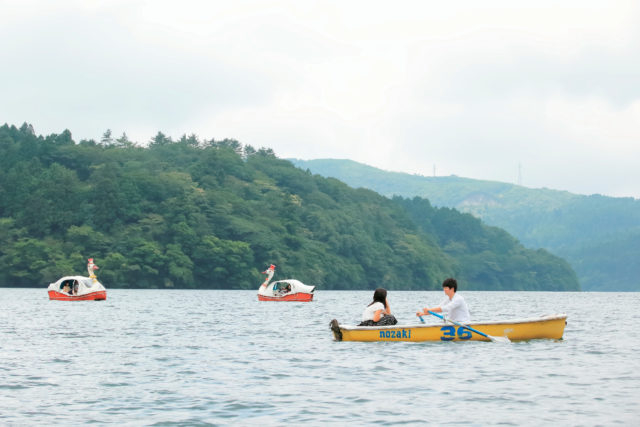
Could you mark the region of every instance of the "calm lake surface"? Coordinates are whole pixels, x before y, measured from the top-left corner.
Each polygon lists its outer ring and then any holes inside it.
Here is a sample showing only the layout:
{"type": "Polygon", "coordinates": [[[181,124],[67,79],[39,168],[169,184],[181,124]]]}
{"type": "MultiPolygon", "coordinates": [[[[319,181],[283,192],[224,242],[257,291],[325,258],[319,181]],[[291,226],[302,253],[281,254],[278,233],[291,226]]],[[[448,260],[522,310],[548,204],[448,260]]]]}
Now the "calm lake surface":
{"type": "MultiPolygon", "coordinates": [[[[366,343],[334,342],[328,324],[333,317],[344,323],[356,324],[365,305],[370,302],[373,291],[318,291],[312,303],[258,302],[255,291],[109,290],[106,302],[49,302],[46,289],[0,289],[0,425],[57,425],[104,424],[173,426],[178,425],[424,425],[637,425],[640,414],[640,312],[640,293],[460,292],[465,296],[474,320],[497,320],[566,312],[569,317],[563,340],[542,340],[504,344],[485,342],[366,343]]],[[[390,306],[400,323],[418,323],[413,313],[422,306],[438,304],[443,292],[389,292],[390,306]]]]}

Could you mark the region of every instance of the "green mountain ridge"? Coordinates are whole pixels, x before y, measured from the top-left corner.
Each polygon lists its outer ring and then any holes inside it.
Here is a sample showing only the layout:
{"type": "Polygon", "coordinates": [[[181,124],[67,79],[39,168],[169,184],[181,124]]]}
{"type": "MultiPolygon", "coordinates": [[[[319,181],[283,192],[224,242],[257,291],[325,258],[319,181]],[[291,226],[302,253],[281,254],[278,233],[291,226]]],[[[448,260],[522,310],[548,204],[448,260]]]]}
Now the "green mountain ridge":
{"type": "Polygon", "coordinates": [[[380,285],[392,290],[439,289],[444,277],[456,276],[464,289],[490,290],[579,290],[578,280],[568,263],[544,250],[527,250],[505,231],[484,225],[480,220],[452,209],[433,207],[424,199],[387,198],[371,190],[354,189],[337,180],[314,175],[276,157],[271,149],[257,149],[234,140],[199,140],[194,134],[175,141],[159,132],[146,147],[137,146],[125,137],[114,139],[106,132],[100,143],[90,140],[74,141],[70,131],[44,136],[36,135],[31,125],[0,126],[0,286],[41,287],[63,275],[83,273],[87,257],[93,257],[100,268],[98,276],[107,288],[187,288],[257,289],[263,278],[260,271],[272,263],[277,265],[276,278],[296,278],[321,289],[372,289],[380,285]]]}
{"type": "Polygon", "coordinates": [[[306,160],[290,159],[297,167],[328,177],[334,177],[356,188],[368,188],[388,197],[395,195],[406,197],[418,196],[428,199],[434,206],[449,207],[474,215],[487,224],[502,228],[514,236],[528,248],[543,248],[568,260],[577,274],[583,290],[602,291],[640,291],[640,223],[640,200],[629,198],[616,198],[599,195],[579,195],[568,192],[548,189],[532,189],[512,184],[451,176],[445,177],[428,177],[398,172],[390,172],[349,160],[329,159],[306,160]]]}

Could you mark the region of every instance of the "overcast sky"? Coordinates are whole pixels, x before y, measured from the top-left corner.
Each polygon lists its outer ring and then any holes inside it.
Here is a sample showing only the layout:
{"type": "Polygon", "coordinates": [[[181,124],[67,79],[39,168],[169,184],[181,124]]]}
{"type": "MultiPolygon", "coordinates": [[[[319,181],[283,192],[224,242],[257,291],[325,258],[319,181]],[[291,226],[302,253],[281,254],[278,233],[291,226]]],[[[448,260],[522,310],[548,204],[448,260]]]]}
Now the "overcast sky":
{"type": "Polygon", "coordinates": [[[269,147],[281,158],[346,158],[388,170],[431,175],[452,175],[517,183],[534,188],[544,187],[586,194],[640,197],[640,1],[397,1],[181,1],[0,0],[0,124],[32,123],[38,134],[59,133],[68,128],[75,139],[99,139],[107,129],[145,145],[159,130],[175,139],[194,132],[201,139],[233,138],[257,148],[269,147]]]}

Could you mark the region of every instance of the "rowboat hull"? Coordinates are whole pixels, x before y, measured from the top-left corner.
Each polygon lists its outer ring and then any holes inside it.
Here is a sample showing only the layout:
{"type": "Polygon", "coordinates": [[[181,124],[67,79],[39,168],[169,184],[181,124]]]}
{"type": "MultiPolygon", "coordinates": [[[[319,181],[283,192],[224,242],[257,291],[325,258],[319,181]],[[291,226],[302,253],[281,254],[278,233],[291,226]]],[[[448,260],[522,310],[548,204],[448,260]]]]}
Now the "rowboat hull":
{"type": "MultiPolygon", "coordinates": [[[[377,326],[367,327],[340,325],[332,320],[331,329],[336,341],[411,341],[415,342],[426,341],[490,341],[488,338],[470,331],[464,327],[448,324],[407,325],[377,326]]],[[[512,341],[517,341],[537,339],[562,339],[567,317],[566,313],[535,318],[493,322],[480,322],[467,325],[492,337],[507,337],[512,341]]]]}
{"type": "Polygon", "coordinates": [[[73,301],[102,300],[106,300],[106,291],[97,291],[82,295],[69,295],[62,292],[58,292],[54,290],[49,290],[48,292],[50,300],[73,301]]]}
{"type": "Polygon", "coordinates": [[[308,302],[313,300],[313,293],[296,293],[292,294],[287,294],[283,296],[270,296],[258,294],[259,301],[291,301],[308,302]]]}

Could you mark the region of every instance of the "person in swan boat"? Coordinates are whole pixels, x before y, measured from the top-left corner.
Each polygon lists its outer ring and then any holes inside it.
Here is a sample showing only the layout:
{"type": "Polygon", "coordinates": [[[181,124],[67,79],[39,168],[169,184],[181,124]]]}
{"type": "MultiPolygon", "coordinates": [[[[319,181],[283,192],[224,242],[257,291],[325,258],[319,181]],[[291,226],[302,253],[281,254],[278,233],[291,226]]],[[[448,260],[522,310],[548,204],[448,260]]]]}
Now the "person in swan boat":
{"type": "Polygon", "coordinates": [[[389,304],[387,300],[387,291],[383,288],[378,288],[374,291],[373,300],[364,310],[362,316],[362,322],[357,326],[374,326],[393,325],[397,324],[397,320],[391,313],[389,304]]]}
{"type": "Polygon", "coordinates": [[[278,291],[279,295],[282,296],[291,292],[292,288],[291,289],[291,284],[287,283],[286,286],[285,286],[278,291]]]}
{"type": "Polygon", "coordinates": [[[471,321],[469,311],[466,303],[463,297],[457,293],[457,281],[452,278],[448,278],[443,281],[442,285],[446,298],[437,306],[429,308],[427,307],[420,312],[416,312],[416,316],[420,316],[429,315],[428,311],[442,313],[446,318],[456,322],[467,323],[471,321]]]}

